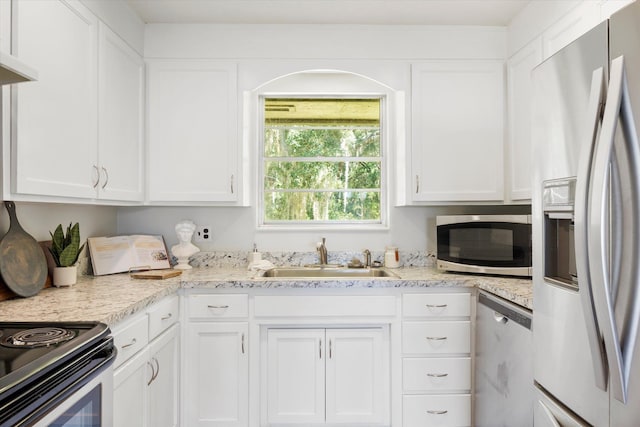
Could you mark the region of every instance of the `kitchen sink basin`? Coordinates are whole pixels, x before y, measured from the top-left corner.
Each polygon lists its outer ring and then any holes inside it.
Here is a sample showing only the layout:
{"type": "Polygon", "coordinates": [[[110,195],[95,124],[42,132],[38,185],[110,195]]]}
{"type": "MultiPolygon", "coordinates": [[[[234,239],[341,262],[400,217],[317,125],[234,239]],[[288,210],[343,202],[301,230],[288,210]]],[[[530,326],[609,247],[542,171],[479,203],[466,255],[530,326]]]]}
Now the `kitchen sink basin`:
{"type": "Polygon", "coordinates": [[[333,267],[275,267],[264,272],[264,277],[295,278],[367,278],[390,277],[399,277],[393,273],[381,269],[333,267]]]}

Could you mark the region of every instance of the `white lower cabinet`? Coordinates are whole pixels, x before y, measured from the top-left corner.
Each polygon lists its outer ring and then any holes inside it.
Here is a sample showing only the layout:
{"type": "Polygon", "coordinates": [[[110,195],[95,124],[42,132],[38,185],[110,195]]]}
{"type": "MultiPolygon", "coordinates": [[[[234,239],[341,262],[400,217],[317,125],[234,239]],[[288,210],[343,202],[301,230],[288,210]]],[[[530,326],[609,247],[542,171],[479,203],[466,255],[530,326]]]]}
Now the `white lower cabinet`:
{"type": "Polygon", "coordinates": [[[388,329],[380,327],[362,328],[299,329],[267,329],[267,416],[269,425],[349,424],[374,425],[384,425],[388,416],[389,396],[389,356],[388,329]]]}
{"type": "Polygon", "coordinates": [[[149,345],[149,363],[153,375],[147,383],[148,391],[148,427],[178,427],[179,377],[179,325],[174,325],[149,345]]]}
{"type": "Polygon", "coordinates": [[[405,395],[403,398],[403,409],[404,427],[422,427],[427,426],[450,427],[461,427],[471,425],[471,398],[470,394],[459,395],[447,394],[440,395],[405,395]]]}
{"type": "Polygon", "coordinates": [[[464,427],[472,425],[471,406],[471,294],[466,293],[403,294],[402,353],[402,382],[403,394],[402,401],[403,427],[431,426],[464,427]]]}
{"type": "Polygon", "coordinates": [[[248,294],[193,294],[186,297],[187,314],[189,321],[187,325],[185,350],[184,377],[183,425],[191,427],[247,427],[249,423],[249,363],[248,294]]]}
{"type": "Polygon", "coordinates": [[[113,329],[114,342],[119,352],[114,365],[114,427],[175,427],[179,425],[179,326],[178,322],[179,314],[178,296],[172,296],[154,305],[145,312],[134,316],[120,325],[116,325],[113,329]]]}
{"type": "Polygon", "coordinates": [[[187,337],[187,359],[185,377],[185,398],[184,403],[186,426],[231,427],[248,426],[248,359],[247,348],[248,326],[246,322],[233,323],[193,323],[189,325],[187,337]]]}

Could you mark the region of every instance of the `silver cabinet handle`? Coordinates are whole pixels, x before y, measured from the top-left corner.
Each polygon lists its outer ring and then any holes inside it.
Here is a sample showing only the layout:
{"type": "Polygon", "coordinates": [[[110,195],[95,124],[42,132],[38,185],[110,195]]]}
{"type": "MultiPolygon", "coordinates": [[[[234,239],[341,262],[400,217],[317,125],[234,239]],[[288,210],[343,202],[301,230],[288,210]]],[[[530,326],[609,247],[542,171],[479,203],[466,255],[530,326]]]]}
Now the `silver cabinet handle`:
{"type": "Polygon", "coordinates": [[[120,348],[124,349],[133,346],[137,342],[136,338],[134,338],[127,344],[125,344],[120,348]]]}
{"type": "Polygon", "coordinates": [[[155,381],[158,375],[160,370],[160,366],[158,361],[156,357],[153,357],[151,361],[147,361],[147,365],[151,367],[152,371],[152,375],[150,379],[147,383],[148,386],[153,382],[155,381]],[[155,368],[153,363],[151,362],[154,362],[157,369],[155,368]]]}
{"type": "Polygon", "coordinates": [[[208,305],[207,307],[211,309],[225,309],[229,308],[229,305],[208,305]]]}
{"type": "Polygon", "coordinates": [[[420,193],[419,192],[420,185],[419,184],[419,175],[416,175],[416,194],[420,193]]]}
{"type": "Polygon", "coordinates": [[[319,359],[322,359],[322,340],[319,340],[319,359]]]}
{"type": "Polygon", "coordinates": [[[426,307],[431,309],[436,308],[445,308],[449,305],[447,304],[426,304],[426,307]]]}
{"type": "Polygon", "coordinates": [[[99,169],[97,165],[93,165],[93,169],[95,170],[96,174],[96,178],[92,186],[93,188],[97,188],[98,185],[100,180],[100,173],[99,169]]]}
{"type": "Polygon", "coordinates": [[[161,318],[162,321],[170,319],[172,317],[172,313],[168,313],[168,314],[162,317],[161,318]]]}
{"type": "Polygon", "coordinates": [[[231,194],[234,194],[234,176],[232,173],[230,181],[230,186],[231,194]]]}
{"type": "Polygon", "coordinates": [[[242,354],[245,354],[245,335],[246,334],[242,333],[241,338],[241,350],[242,354]]]}
{"type": "Polygon", "coordinates": [[[436,378],[440,378],[447,377],[448,375],[448,373],[427,373],[428,378],[429,377],[436,378]]]}
{"type": "Polygon", "coordinates": [[[445,337],[426,337],[427,340],[436,341],[442,341],[447,339],[446,335],[445,337]]]}
{"type": "Polygon", "coordinates": [[[435,415],[443,415],[448,413],[448,410],[428,410],[426,411],[428,414],[435,415]]]}
{"type": "Polygon", "coordinates": [[[329,357],[331,360],[332,356],[332,341],[330,338],[329,343],[329,357]]]}
{"type": "Polygon", "coordinates": [[[151,368],[152,374],[150,379],[148,380],[147,385],[148,386],[153,382],[156,376],[155,369],[151,361],[147,361],[147,365],[151,368]]]}
{"type": "Polygon", "coordinates": [[[104,173],[105,176],[105,180],[102,186],[100,187],[104,190],[106,186],[108,183],[109,179],[109,175],[107,169],[103,166],[102,165],[101,169],[104,173]]]}
{"type": "Polygon", "coordinates": [[[158,359],[155,357],[153,357],[153,361],[154,361],[157,367],[155,374],[152,380],[153,382],[158,376],[160,371],[160,367],[158,359]]]}

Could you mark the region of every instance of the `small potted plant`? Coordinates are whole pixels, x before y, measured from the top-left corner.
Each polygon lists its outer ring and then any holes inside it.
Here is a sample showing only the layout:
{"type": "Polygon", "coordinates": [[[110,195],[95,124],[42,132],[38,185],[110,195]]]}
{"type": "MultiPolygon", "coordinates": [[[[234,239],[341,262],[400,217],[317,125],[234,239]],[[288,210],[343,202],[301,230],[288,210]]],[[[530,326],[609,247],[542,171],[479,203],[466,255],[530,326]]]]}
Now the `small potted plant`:
{"type": "Polygon", "coordinates": [[[72,226],[70,222],[65,234],[60,223],[53,233],[49,232],[52,238],[52,245],[49,249],[56,265],[53,272],[53,285],[57,287],[66,286],[70,286],[76,283],[77,279],[77,267],[76,263],[80,254],[84,247],[84,244],[80,245],[80,240],[79,223],[72,226]]]}

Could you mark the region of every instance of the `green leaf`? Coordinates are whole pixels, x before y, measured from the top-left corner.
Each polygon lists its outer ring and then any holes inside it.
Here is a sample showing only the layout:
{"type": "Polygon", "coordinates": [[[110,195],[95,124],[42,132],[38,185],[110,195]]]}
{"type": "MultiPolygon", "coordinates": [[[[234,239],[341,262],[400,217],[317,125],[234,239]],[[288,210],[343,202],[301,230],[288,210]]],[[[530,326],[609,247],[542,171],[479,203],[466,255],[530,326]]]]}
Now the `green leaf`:
{"type": "Polygon", "coordinates": [[[62,225],[58,225],[54,232],[50,234],[52,238],[52,247],[49,249],[57,266],[63,267],[70,266],[76,263],[84,245],[80,246],[80,239],[79,222],[74,225],[70,223],[65,234],[62,229],[62,225]]]}

